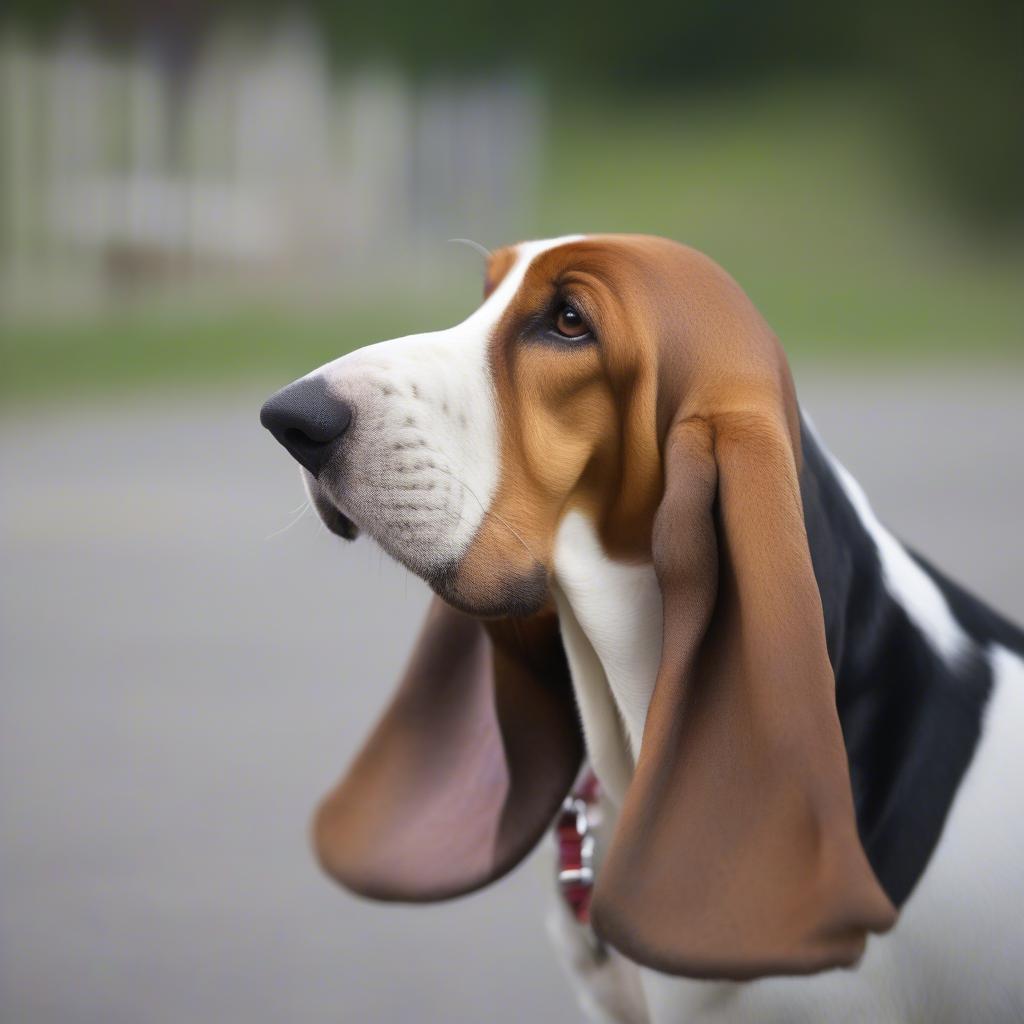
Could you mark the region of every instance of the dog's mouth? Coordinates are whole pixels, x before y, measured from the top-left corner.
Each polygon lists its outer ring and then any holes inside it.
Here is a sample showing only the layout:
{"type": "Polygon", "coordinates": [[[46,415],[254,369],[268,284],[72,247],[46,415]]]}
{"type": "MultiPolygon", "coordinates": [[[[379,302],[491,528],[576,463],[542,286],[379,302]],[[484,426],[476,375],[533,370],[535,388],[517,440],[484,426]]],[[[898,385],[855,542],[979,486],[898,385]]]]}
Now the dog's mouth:
{"type": "MultiPolygon", "coordinates": [[[[433,565],[414,564],[391,550],[393,557],[425,581],[435,593],[450,605],[468,614],[483,618],[527,617],[539,611],[549,599],[548,574],[544,566],[537,562],[523,569],[502,571],[491,565],[472,564],[468,566],[459,558],[433,565]]],[[[321,520],[330,532],[348,541],[356,540],[361,529],[338,507],[337,500],[321,482],[307,474],[306,480],[309,496],[321,520]]],[[[387,552],[389,546],[378,536],[377,540],[387,552]]]]}
{"type": "Polygon", "coordinates": [[[328,530],[346,540],[351,541],[356,539],[359,532],[355,524],[342,513],[334,508],[322,517],[328,530]]]}
{"type": "Polygon", "coordinates": [[[329,531],[347,541],[354,541],[359,536],[359,529],[325,494],[315,479],[309,478],[308,487],[311,500],[322,522],[329,531]]]}
{"type": "Polygon", "coordinates": [[[466,576],[459,564],[442,566],[426,575],[426,580],[433,591],[451,606],[465,613],[481,618],[516,618],[534,615],[543,608],[550,598],[548,572],[537,562],[530,571],[502,576],[491,576],[484,586],[466,576]]]}

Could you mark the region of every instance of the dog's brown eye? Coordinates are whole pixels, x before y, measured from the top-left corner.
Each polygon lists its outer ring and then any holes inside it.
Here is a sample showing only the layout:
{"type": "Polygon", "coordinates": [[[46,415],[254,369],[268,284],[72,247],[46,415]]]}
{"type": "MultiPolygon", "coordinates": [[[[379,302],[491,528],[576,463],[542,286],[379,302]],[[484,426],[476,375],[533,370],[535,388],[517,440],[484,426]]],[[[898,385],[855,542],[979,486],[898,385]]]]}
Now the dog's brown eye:
{"type": "Polygon", "coordinates": [[[558,333],[567,338],[581,338],[589,333],[589,328],[578,311],[573,306],[566,304],[560,309],[556,318],[555,326],[558,333]]]}

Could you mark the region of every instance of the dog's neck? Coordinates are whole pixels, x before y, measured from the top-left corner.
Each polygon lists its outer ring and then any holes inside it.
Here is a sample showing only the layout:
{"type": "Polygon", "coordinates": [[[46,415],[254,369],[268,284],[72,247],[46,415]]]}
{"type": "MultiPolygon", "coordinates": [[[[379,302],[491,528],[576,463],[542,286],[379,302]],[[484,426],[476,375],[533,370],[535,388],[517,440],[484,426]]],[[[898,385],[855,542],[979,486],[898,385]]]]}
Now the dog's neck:
{"type": "MultiPolygon", "coordinates": [[[[879,524],[857,483],[825,450],[805,422],[802,431],[803,463],[800,480],[808,540],[823,607],[829,654],[836,677],[837,704],[847,748],[859,827],[869,859],[892,900],[902,904],[920,877],[937,842],[960,781],[973,755],[992,681],[990,647],[995,643],[1024,653],[1024,635],[904,547],[879,524]]],[[[658,669],[662,628],[661,598],[652,566],[615,563],[604,553],[591,523],[581,514],[571,513],[561,527],[555,547],[555,597],[591,763],[613,801],[620,804],[630,779],[658,669]]]]}
{"type": "Polygon", "coordinates": [[[591,521],[579,512],[570,512],[564,519],[556,539],[554,592],[563,638],[584,731],[589,759],[605,790],[614,802],[620,805],[630,780],[660,662],[662,630],[661,596],[652,564],[630,565],[612,561],[604,551],[591,521]]]}

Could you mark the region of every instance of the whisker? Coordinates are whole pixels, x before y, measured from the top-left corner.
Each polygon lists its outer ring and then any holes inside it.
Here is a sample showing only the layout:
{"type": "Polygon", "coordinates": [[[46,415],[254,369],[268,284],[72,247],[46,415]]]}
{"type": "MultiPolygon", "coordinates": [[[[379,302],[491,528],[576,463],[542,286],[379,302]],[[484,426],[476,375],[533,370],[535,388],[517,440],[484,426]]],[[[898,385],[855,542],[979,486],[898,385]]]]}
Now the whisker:
{"type": "MultiPolygon", "coordinates": [[[[448,475],[474,499],[480,508],[485,518],[490,517],[506,528],[518,541],[530,557],[537,562],[541,561],[531,549],[523,536],[503,517],[491,508],[486,506],[470,486],[456,474],[446,467],[437,464],[433,468],[448,475]]],[[[356,486],[362,485],[379,490],[390,491],[390,486],[366,478],[356,473],[350,479],[351,483],[356,486]]],[[[464,512],[460,505],[457,517],[454,513],[449,513],[447,517],[450,521],[449,528],[453,530],[461,524],[464,518],[464,512]]]]}
{"type": "MultiPolygon", "coordinates": [[[[521,534],[506,520],[491,508],[485,506],[473,490],[463,481],[450,470],[442,466],[436,466],[437,469],[448,474],[475,499],[485,517],[491,516],[512,533],[535,562],[541,561],[533,552],[521,534]]],[[[461,522],[462,514],[460,509],[459,522],[461,522]]]]}
{"type": "Polygon", "coordinates": [[[465,238],[452,238],[447,241],[453,243],[463,244],[471,248],[482,256],[486,260],[490,260],[492,253],[488,249],[481,244],[471,239],[465,238]]]}
{"type": "Polygon", "coordinates": [[[265,539],[266,542],[286,532],[296,525],[306,514],[312,507],[312,502],[308,500],[298,507],[298,515],[294,514],[296,510],[293,511],[294,518],[284,526],[268,535],[265,539]]]}

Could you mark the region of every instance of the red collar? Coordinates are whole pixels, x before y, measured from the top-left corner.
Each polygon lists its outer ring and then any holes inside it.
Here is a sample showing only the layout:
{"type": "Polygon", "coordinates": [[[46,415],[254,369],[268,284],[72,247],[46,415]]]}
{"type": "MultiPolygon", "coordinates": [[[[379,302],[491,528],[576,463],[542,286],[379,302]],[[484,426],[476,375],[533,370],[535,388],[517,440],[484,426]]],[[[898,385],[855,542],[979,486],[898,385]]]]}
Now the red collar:
{"type": "Polygon", "coordinates": [[[591,894],[594,882],[594,828],[599,822],[598,798],[599,790],[597,779],[590,770],[586,768],[566,799],[556,820],[554,829],[558,845],[558,883],[561,894],[577,922],[584,925],[589,924],[591,894]]]}

